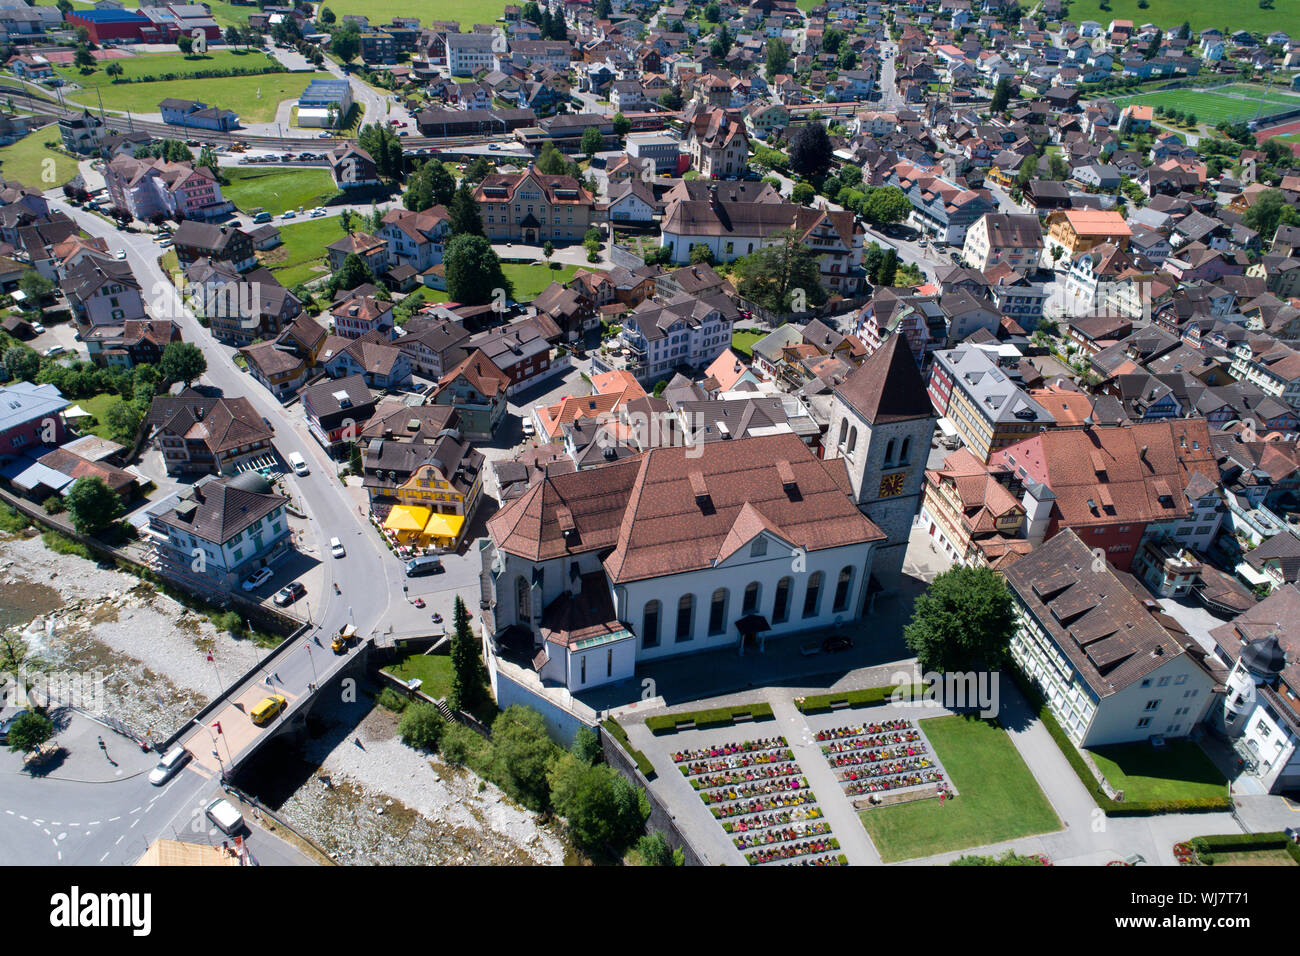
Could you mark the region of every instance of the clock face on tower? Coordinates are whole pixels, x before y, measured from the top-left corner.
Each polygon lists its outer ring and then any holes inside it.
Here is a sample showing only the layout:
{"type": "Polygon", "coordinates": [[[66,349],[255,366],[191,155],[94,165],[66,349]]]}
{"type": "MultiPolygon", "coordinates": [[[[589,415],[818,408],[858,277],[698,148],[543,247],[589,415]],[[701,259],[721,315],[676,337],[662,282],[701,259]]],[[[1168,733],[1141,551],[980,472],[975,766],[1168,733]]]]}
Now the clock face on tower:
{"type": "Polygon", "coordinates": [[[904,472],[889,473],[882,476],[879,489],[879,496],[883,498],[896,496],[904,492],[905,476],[904,472]]]}

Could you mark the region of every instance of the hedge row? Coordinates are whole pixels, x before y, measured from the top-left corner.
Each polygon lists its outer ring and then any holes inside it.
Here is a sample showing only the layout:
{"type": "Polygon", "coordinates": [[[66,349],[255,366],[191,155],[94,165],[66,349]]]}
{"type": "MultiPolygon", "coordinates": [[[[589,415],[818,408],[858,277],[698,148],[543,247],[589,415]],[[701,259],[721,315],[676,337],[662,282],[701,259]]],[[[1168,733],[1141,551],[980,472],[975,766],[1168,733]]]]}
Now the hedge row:
{"type": "Polygon", "coordinates": [[[1013,670],[1013,679],[1032,707],[1036,708],[1038,716],[1075,772],[1084,787],[1107,816],[1142,816],[1169,813],[1208,812],[1225,812],[1234,808],[1230,797],[1199,798],[1157,801],[1115,801],[1104,792],[1076,746],[1059,724],[1041,694],[1018,670],[1013,670]]]}
{"type": "Polygon", "coordinates": [[[656,772],[654,766],[644,754],[632,745],[625,731],[617,721],[612,718],[608,718],[600,724],[611,736],[615,738],[633,760],[642,774],[649,780],[656,778],[656,772]]]}
{"type": "Polygon", "coordinates": [[[1266,832],[1268,833],[1213,835],[1194,838],[1188,842],[1195,848],[1198,861],[1205,865],[1215,865],[1219,857],[1229,854],[1241,852],[1284,849],[1296,864],[1300,866],[1300,846],[1291,840],[1282,832],[1266,832]]]}
{"type": "Polygon", "coordinates": [[[121,76],[112,78],[112,85],[136,83],[171,82],[188,79],[222,78],[286,73],[291,71],[281,65],[269,66],[262,68],[251,68],[237,67],[189,72],[184,73],[146,74],[134,77],[121,76]]]}
{"type": "Polygon", "coordinates": [[[653,733],[659,734],[675,732],[680,726],[692,724],[696,730],[733,724],[738,717],[748,716],[755,720],[775,719],[771,707],[767,702],[757,704],[709,709],[647,718],[646,725],[653,733]]]}
{"type": "MultiPolygon", "coordinates": [[[[882,687],[872,688],[831,694],[813,695],[795,699],[796,707],[804,714],[820,713],[832,710],[835,706],[846,705],[850,707],[871,706],[887,703],[892,699],[894,692],[904,685],[890,685],[882,687]]],[[[909,699],[918,694],[924,689],[924,685],[914,684],[903,689],[902,697],[909,699]]]]}

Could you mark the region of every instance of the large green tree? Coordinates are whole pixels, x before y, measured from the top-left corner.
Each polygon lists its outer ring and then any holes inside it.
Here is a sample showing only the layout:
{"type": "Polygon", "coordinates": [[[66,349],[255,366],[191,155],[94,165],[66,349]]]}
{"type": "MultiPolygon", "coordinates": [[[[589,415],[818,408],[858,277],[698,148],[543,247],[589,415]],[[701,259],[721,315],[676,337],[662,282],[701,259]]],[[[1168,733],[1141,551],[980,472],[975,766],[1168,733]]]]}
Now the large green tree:
{"type": "Polygon", "coordinates": [[[467,183],[462,182],[455,192],[448,208],[449,214],[448,228],[453,236],[470,235],[486,237],[479,206],[472,191],[467,183]]]}
{"type": "Polygon", "coordinates": [[[77,478],[64,496],[64,501],[76,531],[81,534],[94,535],[104,530],[124,512],[120,497],[98,476],[77,478]]]}
{"type": "Polygon", "coordinates": [[[796,230],[785,230],[770,237],[776,241],[733,263],[733,276],[739,280],[738,289],[741,295],[772,311],[787,312],[822,304],[826,299],[815,251],[802,243],[796,230]]]}
{"type": "Polygon", "coordinates": [[[911,621],[904,628],[905,641],[925,671],[951,672],[1000,669],[1007,661],[1009,644],[1016,627],[1012,598],[1003,580],[988,567],[955,567],[937,576],[926,591],[916,598],[911,621]]]}
{"type": "Polygon", "coordinates": [[[784,73],[791,60],[790,50],[787,44],[779,38],[772,38],[767,41],[765,52],[765,77],[770,83],[778,75],[784,73]]]}
{"type": "Polygon", "coordinates": [[[810,122],[799,127],[792,136],[788,153],[790,168],[794,173],[804,176],[813,177],[822,175],[829,169],[833,156],[833,147],[826,129],[820,122],[810,122]]]}
{"type": "Polygon", "coordinates": [[[193,343],[183,342],[172,342],[165,347],[161,355],[160,368],[167,380],[174,382],[182,382],[187,387],[207,370],[206,360],[198,346],[193,343]]]}
{"type": "Polygon", "coordinates": [[[3,355],[3,364],[13,378],[29,381],[35,378],[40,369],[40,358],[34,350],[17,345],[6,350],[3,355]]]}
{"type": "Polygon", "coordinates": [[[561,751],[548,735],[542,716],[536,710],[512,704],[495,719],[492,726],[491,778],[498,783],[507,794],[530,809],[543,810],[548,808],[550,795],[546,771],[561,751]]]}
{"type": "Polygon", "coordinates": [[[358,29],[351,23],[333,32],[330,49],[346,67],[356,58],[360,51],[360,35],[358,29]]]}
{"type": "Polygon", "coordinates": [[[422,211],[437,205],[447,206],[452,200],[456,191],[456,181],[440,160],[432,159],[422,164],[408,180],[407,189],[403,197],[403,204],[408,210],[422,211]]]}
{"type": "Polygon", "coordinates": [[[640,834],[649,810],[644,793],[611,767],[603,764],[588,765],[570,753],[565,753],[551,768],[547,775],[553,808],[565,819],[577,843],[590,850],[609,847],[617,851],[623,850],[640,834]]]}
{"type": "Polygon", "coordinates": [[[468,612],[463,600],[458,594],[455,599],[453,613],[453,632],[450,645],[450,655],[452,670],[451,704],[455,709],[469,711],[486,697],[485,680],[486,676],[480,653],[480,647],[471,627],[468,612]]]}
{"type": "Polygon", "coordinates": [[[23,752],[33,750],[50,739],[54,733],[54,725],[50,718],[44,714],[34,711],[29,711],[18,717],[9,730],[8,743],[10,751],[23,752]]]}
{"type": "Polygon", "coordinates": [[[1279,224],[1293,225],[1300,223],[1300,216],[1295,208],[1287,203],[1284,193],[1279,189],[1267,189],[1261,193],[1243,216],[1243,223],[1256,232],[1264,243],[1270,242],[1279,224]]]}
{"type": "Polygon", "coordinates": [[[500,261],[487,239],[479,235],[461,234],[453,237],[446,245],[444,260],[448,293],[452,300],[466,305],[484,304],[492,300],[495,289],[503,289],[507,299],[511,294],[511,287],[502,270],[500,261]]]}

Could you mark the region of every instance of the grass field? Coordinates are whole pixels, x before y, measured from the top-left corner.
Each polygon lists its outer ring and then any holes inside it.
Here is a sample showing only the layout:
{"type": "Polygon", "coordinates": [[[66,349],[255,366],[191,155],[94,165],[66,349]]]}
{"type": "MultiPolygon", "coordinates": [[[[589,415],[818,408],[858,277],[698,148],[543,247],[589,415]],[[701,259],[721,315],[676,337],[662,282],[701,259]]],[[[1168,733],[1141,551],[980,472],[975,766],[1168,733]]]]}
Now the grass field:
{"type": "Polygon", "coordinates": [[[320,219],[280,226],[283,245],[259,254],[259,258],[273,273],[281,284],[288,288],[321,276],[328,271],[325,246],[344,236],[339,217],[326,217],[320,219]]]}
{"type": "Polygon", "coordinates": [[[859,817],[885,863],[991,844],[1060,829],[1060,822],[1005,731],[993,723],[956,716],[926,719],[921,725],[960,795],[940,805],[937,798],[863,811],[859,817]]]}
{"type": "Polygon", "coordinates": [[[1158,106],[1194,113],[1199,123],[1213,125],[1223,121],[1231,122],[1252,120],[1258,116],[1268,116],[1291,109],[1300,108],[1300,98],[1287,99],[1276,93],[1268,93],[1262,106],[1258,98],[1248,99],[1215,93],[1189,90],[1174,90],[1126,96],[1111,97],[1116,104],[1122,106],[1135,103],[1143,105],[1158,106]]]}
{"type": "Polygon", "coordinates": [[[200,79],[186,79],[163,83],[135,83],[101,87],[97,90],[84,90],[69,94],[66,99],[87,105],[96,106],[102,93],[104,107],[109,110],[128,111],[137,114],[158,114],[160,101],[167,97],[199,100],[209,104],[234,109],[244,123],[266,122],[273,121],[280,101],[299,97],[312,78],[323,74],[276,74],[200,79]]]}
{"type": "Polygon", "coordinates": [[[113,86],[113,78],[107,74],[106,67],[110,64],[120,65],[124,71],[122,78],[132,80],[142,76],[172,74],[187,76],[199,71],[221,69],[256,69],[276,65],[272,59],[260,51],[250,52],[214,49],[205,55],[185,56],[179,53],[150,54],[103,61],[91,74],[83,74],[73,65],[55,67],[57,73],[69,82],[89,89],[113,86]]]}
{"type": "Polygon", "coordinates": [[[83,431],[88,431],[100,437],[113,440],[110,430],[105,423],[105,417],[109,408],[124,400],[116,394],[109,393],[97,395],[89,399],[79,400],[74,403],[95,417],[96,424],[92,427],[88,428],[81,426],[83,431]]]}
{"type": "MultiPolygon", "coordinates": [[[[1261,10],[1256,0],[1149,0],[1148,9],[1139,8],[1137,0],[1110,0],[1107,10],[1101,10],[1101,0],[1073,0],[1069,7],[1069,19],[1076,24],[1088,19],[1098,21],[1105,27],[1114,19],[1129,19],[1136,25],[1152,23],[1164,29],[1177,28],[1185,21],[1189,22],[1194,38],[1198,31],[1213,27],[1229,33],[1240,29],[1266,34],[1277,29],[1289,29],[1288,24],[1300,8],[1295,0],[1277,0],[1274,10],[1261,10]]],[[[798,3],[803,8],[803,0],[798,3]]]]}
{"type": "Polygon", "coordinates": [[[42,191],[62,185],[76,176],[78,172],[78,163],[67,155],[47,148],[44,144],[46,140],[57,140],[59,136],[57,127],[52,126],[41,130],[37,130],[12,145],[0,147],[0,175],[7,179],[14,180],[42,191]],[[53,166],[46,165],[48,158],[53,160],[53,166]],[[52,178],[47,178],[47,173],[52,174],[52,178]]]}
{"type": "Polygon", "coordinates": [[[1115,790],[1122,790],[1126,801],[1152,801],[1220,797],[1228,796],[1225,778],[1195,743],[1183,740],[1167,741],[1165,748],[1157,750],[1146,744],[1138,744],[1099,748],[1089,751],[1098,767],[1115,790]]]}
{"type": "Polygon", "coordinates": [[[747,358],[752,356],[752,346],[767,334],[763,332],[743,331],[734,331],[731,346],[733,350],[747,358]]]}
{"type": "Polygon", "coordinates": [[[493,23],[503,15],[506,0],[459,0],[453,3],[445,0],[324,0],[322,5],[328,7],[340,19],[346,14],[363,15],[368,17],[372,25],[390,22],[394,16],[418,17],[425,26],[432,20],[453,20],[459,22],[462,32],[470,32],[472,26],[479,23],[488,24],[493,23]]]}
{"type": "Polygon", "coordinates": [[[323,169],[246,169],[225,167],[224,171],[231,182],[222,188],[223,195],[245,212],[260,207],[277,216],[289,209],[305,208],[310,209],[321,205],[337,191],[331,175],[323,169]]]}
{"type": "Polygon", "coordinates": [[[417,678],[422,681],[421,691],[435,698],[444,698],[451,692],[452,678],[452,667],[449,655],[410,654],[384,670],[407,682],[417,678]]]}
{"type": "Polygon", "coordinates": [[[549,268],[546,263],[524,264],[502,263],[503,274],[511,283],[516,301],[529,302],[553,282],[567,283],[576,273],[579,267],[571,265],[549,268]]]}

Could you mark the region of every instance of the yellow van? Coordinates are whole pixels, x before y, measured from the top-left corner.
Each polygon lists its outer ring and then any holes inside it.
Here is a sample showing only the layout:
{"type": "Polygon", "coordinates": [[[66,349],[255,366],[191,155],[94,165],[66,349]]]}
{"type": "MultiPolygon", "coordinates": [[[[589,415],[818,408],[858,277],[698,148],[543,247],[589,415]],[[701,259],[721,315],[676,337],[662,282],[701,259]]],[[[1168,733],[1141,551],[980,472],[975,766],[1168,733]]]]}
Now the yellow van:
{"type": "Polygon", "coordinates": [[[287,706],[287,701],[285,697],[280,695],[271,695],[260,702],[250,711],[250,718],[255,725],[261,726],[269,722],[287,706]]]}

